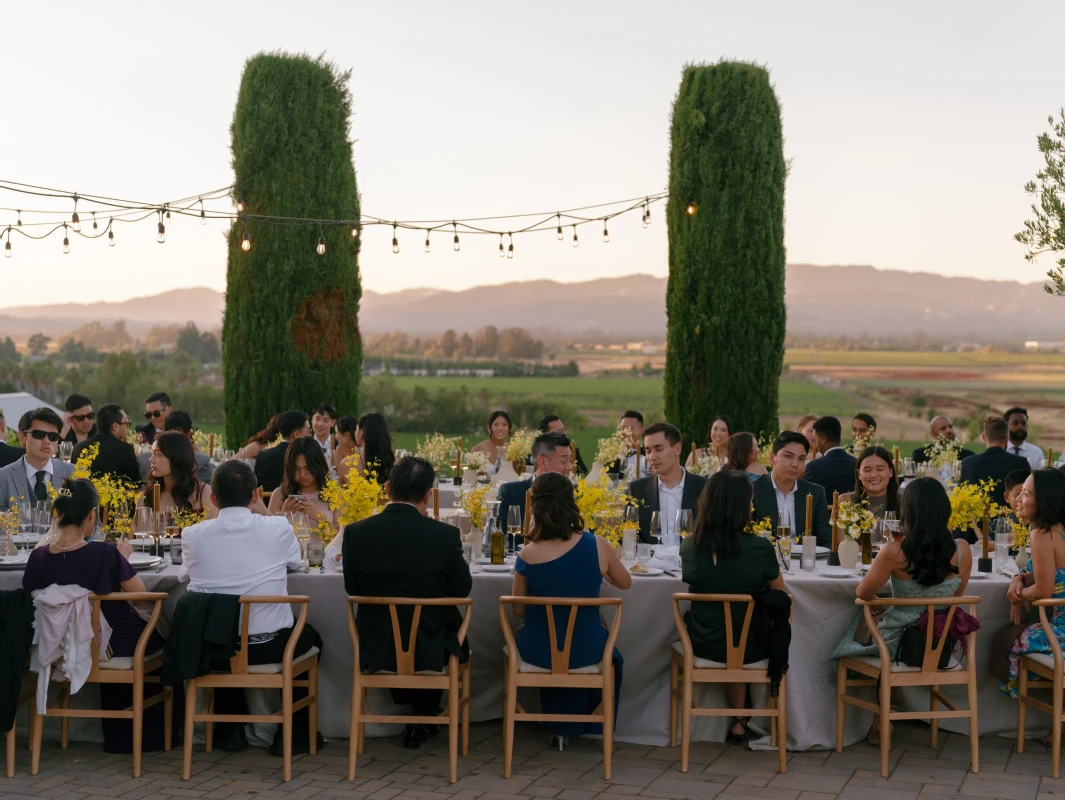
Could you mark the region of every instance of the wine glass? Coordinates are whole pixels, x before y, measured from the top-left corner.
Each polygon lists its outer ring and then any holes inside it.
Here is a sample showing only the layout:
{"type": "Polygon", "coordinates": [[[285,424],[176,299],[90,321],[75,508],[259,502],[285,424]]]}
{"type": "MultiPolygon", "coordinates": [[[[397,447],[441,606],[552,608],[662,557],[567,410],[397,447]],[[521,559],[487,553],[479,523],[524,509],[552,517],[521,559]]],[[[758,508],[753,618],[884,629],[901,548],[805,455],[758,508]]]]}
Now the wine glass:
{"type": "Polygon", "coordinates": [[[71,460],[73,447],[73,443],[67,441],[59,442],[59,446],[58,450],[61,460],[69,463],[71,460]]]}
{"type": "Polygon", "coordinates": [[[507,528],[508,550],[513,550],[513,544],[522,533],[522,509],[520,505],[512,505],[508,508],[507,523],[507,528]]]}
{"type": "Polygon", "coordinates": [[[689,509],[679,509],[676,513],[676,517],[674,525],[674,533],[679,534],[682,538],[686,538],[692,532],[693,522],[692,511],[689,509]]]}
{"type": "Polygon", "coordinates": [[[662,514],[658,511],[652,511],[651,513],[648,531],[649,536],[655,538],[659,537],[663,533],[662,514]]]}
{"type": "Polygon", "coordinates": [[[636,552],[636,559],[638,565],[645,566],[650,563],[652,556],[650,543],[637,543],[636,552]]]}

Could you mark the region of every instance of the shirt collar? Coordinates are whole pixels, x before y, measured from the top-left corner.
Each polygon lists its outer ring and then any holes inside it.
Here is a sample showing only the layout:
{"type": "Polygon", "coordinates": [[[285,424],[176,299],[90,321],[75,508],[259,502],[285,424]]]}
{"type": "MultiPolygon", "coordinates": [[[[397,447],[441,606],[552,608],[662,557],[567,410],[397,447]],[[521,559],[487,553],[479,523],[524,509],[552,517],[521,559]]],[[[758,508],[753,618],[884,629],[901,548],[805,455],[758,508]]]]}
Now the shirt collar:
{"type": "MultiPolygon", "coordinates": [[[[32,466],[28,460],[23,456],[27,477],[30,481],[32,487],[36,480],[36,474],[38,470],[32,466]]],[[[51,459],[49,459],[42,469],[48,474],[50,478],[54,475],[51,459]]]]}
{"type": "Polygon", "coordinates": [[[797,487],[798,482],[797,479],[791,491],[786,494],[781,491],[777,486],[771,472],[769,472],[770,480],[773,486],[775,491],[786,496],[796,493],[797,487]]]}
{"type": "Polygon", "coordinates": [[[838,450],[846,450],[842,445],[837,445],[826,450],[822,455],[824,456],[832,452],[838,450]]]}
{"type": "Polygon", "coordinates": [[[247,507],[226,507],[218,510],[216,518],[219,520],[230,519],[236,519],[250,517],[252,514],[251,509],[247,507]]]}
{"type": "Polygon", "coordinates": [[[676,486],[671,488],[666,486],[662,483],[661,478],[657,476],[657,482],[659,491],[678,491],[682,492],[683,490],[687,473],[685,469],[682,466],[682,476],[680,481],[676,486]]]}

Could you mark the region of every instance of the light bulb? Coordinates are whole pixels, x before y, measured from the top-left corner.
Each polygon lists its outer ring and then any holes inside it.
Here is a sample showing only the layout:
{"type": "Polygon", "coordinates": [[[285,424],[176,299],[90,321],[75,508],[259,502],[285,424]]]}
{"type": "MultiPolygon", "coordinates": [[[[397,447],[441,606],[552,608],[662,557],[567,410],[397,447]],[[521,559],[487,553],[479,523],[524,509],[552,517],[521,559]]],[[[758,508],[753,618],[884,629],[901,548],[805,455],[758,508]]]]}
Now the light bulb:
{"type": "Polygon", "coordinates": [[[167,209],[166,214],[166,221],[168,224],[171,220],[171,215],[169,209],[167,209]]]}
{"type": "Polygon", "coordinates": [[[242,239],[241,248],[244,252],[250,251],[251,247],[251,242],[249,234],[245,232],[242,239]]]}
{"type": "Polygon", "coordinates": [[[5,243],[5,258],[12,258],[12,250],[10,240],[5,243]]]}
{"type": "Polygon", "coordinates": [[[239,195],[237,202],[237,208],[238,212],[243,212],[245,208],[245,201],[243,195],[239,195]]]}
{"type": "Polygon", "coordinates": [[[573,229],[573,235],[572,246],[575,248],[579,247],[578,235],[576,230],[576,226],[574,224],[573,229]]]}
{"type": "Polygon", "coordinates": [[[65,234],[63,241],[63,254],[69,254],[70,250],[69,238],[65,234]]]}
{"type": "Polygon", "coordinates": [[[651,215],[650,211],[649,206],[645,205],[645,211],[643,225],[644,227],[648,227],[650,223],[651,219],[651,215]]]}
{"type": "Polygon", "coordinates": [[[112,247],[115,245],[113,230],[109,230],[108,232],[109,246],[112,247]]]}
{"type": "Polygon", "coordinates": [[[358,228],[357,226],[353,226],[351,232],[351,236],[354,238],[358,237],[358,228]]]}
{"type": "Polygon", "coordinates": [[[505,250],[503,242],[502,234],[500,234],[499,255],[501,258],[505,256],[505,250]]]}
{"type": "Polygon", "coordinates": [[[201,221],[201,225],[205,225],[207,224],[207,220],[206,218],[204,209],[201,207],[201,215],[200,213],[201,221]]]}
{"type": "Polygon", "coordinates": [[[557,238],[560,242],[564,239],[564,235],[560,224],[557,229],[557,238]]]}
{"type": "Polygon", "coordinates": [[[392,242],[392,250],[394,254],[398,254],[400,251],[398,240],[394,235],[392,242]]]}
{"type": "Polygon", "coordinates": [[[509,242],[507,252],[507,258],[511,260],[514,256],[514,248],[512,239],[512,235],[508,233],[509,242]]]}
{"type": "Polygon", "coordinates": [[[428,233],[425,242],[425,246],[424,248],[426,253],[430,253],[430,241],[428,233]]]}
{"type": "Polygon", "coordinates": [[[318,255],[324,255],[326,251],[326,244],[324,236],[320,236],[317,246],[316,251],[318,255]]]}
{"type": "Polygon", "coordinates": [[[20,209],[17,212],[17,224],[18,226],[22,226],[21,213],[20,209]]]}
{"type": "Polygon", "coordinates": [[[93,229],[94,231],[98,230],[98,226],[97,221],[95,217],[95,213],[93,211],[93,229]]]}
{"type": "Polygon", "coordinates": [[[604,243],[609,243],[609,234],[605,220],[604,223],[603,239],[604,243]]]}
{"type": "Polygon", "coordinates": [[[686,212],[689,216],[696,214],[696,207],[693,203],[689,203],[686,208],[686,212]]]}
{"type": "Polygon", "coordinates": [[[158,229],[157,242],[161,244],[165,242],[165,227],[164,223],[160,220],[158,224],[158,229]]]}
{"type": "Polygon", "coordinates": [[[72,216],[72,227],[75,232],[80,232],[81,228],[79,214],[75,211],[72,216]]]}

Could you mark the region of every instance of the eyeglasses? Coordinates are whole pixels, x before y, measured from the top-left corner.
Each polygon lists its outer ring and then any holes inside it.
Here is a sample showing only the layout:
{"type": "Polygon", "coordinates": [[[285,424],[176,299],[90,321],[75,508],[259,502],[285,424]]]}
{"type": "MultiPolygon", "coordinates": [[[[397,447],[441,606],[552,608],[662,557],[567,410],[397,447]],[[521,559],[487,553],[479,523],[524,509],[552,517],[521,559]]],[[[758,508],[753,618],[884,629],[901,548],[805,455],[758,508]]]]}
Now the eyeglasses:
{"type": "Polygon", "coordinates": [[[144,418],[149,420],[155,418],[162,416],[166,410],[165,408],[161,410],[151,411],[152,412],[146,411],[144,413],[144,418]]]}
{"type": "Polygon", "coordinates": [[[83,422],[87,420],[93,420],[95,416],[94,412],[88,412],[87,414],[77,415],[72,415],[72,419],[79,422],[83,422]]]}
{"type": "Polygon", "coordinates": [[[59,441],[60,437],[59,433],[54,431],[45,431],[37,429],[28,432],[35,440],[43,440],[46,438],[52,443],[59,441]]]}
{"type": "Polygon", "coordinates": [[[123,426],[128,426],[132,424],[132,420],[128,418],[125,419],[115,424],[117,424],[123,426]]]}

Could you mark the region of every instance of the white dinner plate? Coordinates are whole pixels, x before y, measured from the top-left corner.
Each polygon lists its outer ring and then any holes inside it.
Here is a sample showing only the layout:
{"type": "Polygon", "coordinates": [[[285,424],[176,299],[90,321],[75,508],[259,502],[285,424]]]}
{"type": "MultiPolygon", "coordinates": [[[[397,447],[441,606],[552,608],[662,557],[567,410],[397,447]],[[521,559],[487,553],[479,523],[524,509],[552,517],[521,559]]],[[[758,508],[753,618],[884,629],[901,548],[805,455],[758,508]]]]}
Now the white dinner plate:
{"type": "Polygon", "coordinates": [[[649,567],[646,572],[636,572],[630,569],[630,574],[634,576],[645,577],[655,576],[664,574],[664,570],[657,568],[649,567]]]}
{"type": "Polygon", "coordinates": [[[482,564],[481,567],[482,571],[487,572],[498,573],[511,572],[513,568],[511,565],[505,564],[492,564],[482,564]]]}
{"type": "Polygon", "coordinates": [[[128,559],[130,564],[136,569],[145,569],[157,566],[161,563],[162,559],[157,556],[152,556],[148,554],[133,552],[128,559]]]}
{"type": "Polygon", "coordinates": [[[990,577],[990,573],[985,573],[974,570],[970,573],[970,580],[978,580],[985,579],[990,577]]]}
{"type": "MultiPolygon", "coordinates": [[[[491,559],[488,557],[478,557],[473,560],[473,563],[483,565],[491,565],[491,559]]],[[[506,556],[504,559],[504,565],[512,565],[515,560],[515,556],[506,556]]]]}
{"type": "Polygon", "coordinates": [[[0,570],[24,570],[28,560],[28,556],[0,556],[0,570]]]}
{"type": "MultiPolygon", "coordinates": [[[[818,557],[827,556],[831,551],[830,547],[816,546],[816,556],[818,557]]],[[[792,553],[791,554],[792,558],[801,558],[801,546],[797,546],[793,545],[792,553]]]]}
{"type": "Polygon", "coordinates": [[[823,569],[818,572],[821,576],[833,578],[843,578],[856,577],[856,576],[853,570],[839,569],[823,569]]]}

